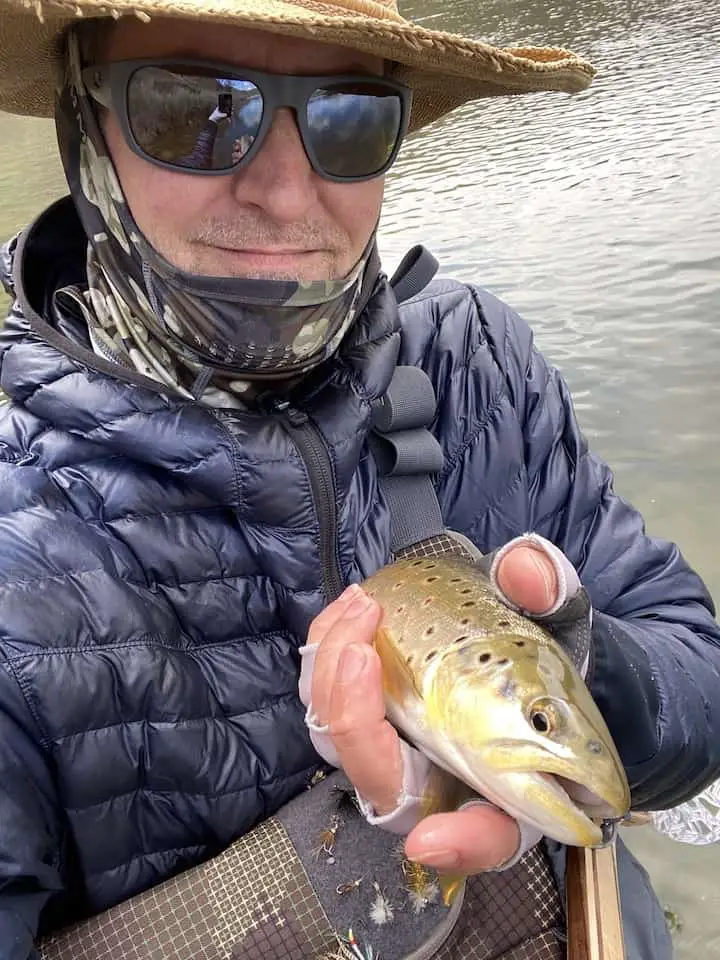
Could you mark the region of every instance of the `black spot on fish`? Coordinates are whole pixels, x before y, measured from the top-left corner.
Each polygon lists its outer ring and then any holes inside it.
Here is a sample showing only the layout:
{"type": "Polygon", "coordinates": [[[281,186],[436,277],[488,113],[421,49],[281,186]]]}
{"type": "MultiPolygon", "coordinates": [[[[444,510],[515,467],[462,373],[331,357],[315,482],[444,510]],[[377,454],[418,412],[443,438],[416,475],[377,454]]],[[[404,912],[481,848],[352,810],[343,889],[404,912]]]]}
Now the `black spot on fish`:
{"type": "Polygon", "coordinates": [[[400,606],[396,608],[396,614],[400,614],[404,613],[405,609],[405,607],[404,606],[400,606]]]}
{"type": "Polygon", "coordinates": [[[429,663],[437,654],[439,652],[435,649],[433,649],[426,654],[424,660],[425,663],[429,663]]]}
{"type": "Polygon", "coordinates": [[[507,658],[503,658],[497,661],[499,667],[500,666],[504,666],[508,664],[510,662],[507,658]]]}
{"type": "Polygon", "coordinates": [[[498,621],[498,626],[502,628],[506,628],[511,626],[510,621],[506,619],[503,619],[498,621]]]}
{"type": "Polygon", "coordinates": [[[435,631],[435,627],[433,625],[429,625],[424,632],[424,636],[429,637],[433,635],[435,631]]]}
{"type": "Polygon", "coordinates": [[[463,608],[471,608],[475,606],[476,605],[475,601],[466,601],[461,604],[462,609],[463,608]]]}
{"type": "Polygon", "coordinates": [[[458,644],[468,639],[468,635],[463,635],[458,637],[457,637],[452,641],[453,643],[458,644]]]}
{"type": "Polygon", "coordinates": [[[404,581],[397,581],[393,586],[392,590],[396,590],[404,586],[404,581]]]}
{"type": "Polygon", "coordinates": [[[454,583],[459,583],[463,582],[461,578],[456,577],[449,580],[449,583],[456,584],[454,583]]]}
{"type": "Polygon", "coordinates": [[[588,743],[588,748],[591,753],[598,755],[602,753],[603,749],[602,745],[599,741],[595,740],[589,740],[588,743]]]}
{"type": "Polygon", "coordinates": [[[460,621],[460,625],[465,626],[469,625],[470,621],[470,619],[468,618],[464,618],[460,621]]]}
{"type": "Polygon", "coordinates": [[[525,641],[521,640],[517,640],[515,641],[514,642],[515,646],[521,648],[525,646],[525,641]]]}
{"type": "Polygon", "coordinates": [[[491,659],[491,654],[486,652],[481,654],[477,658],[479,663],[484,664],[488,663],[491,659]]]}
{"type": "Polygon", "coordinates": [[[437,575],[436,575],[426,578],[425,582],[427,583],[431,583],[435,582],[440,579],[437,575]]]}
{"type": "Polygon", "coordinates": [[[413,561],[410,565],[413,567],[417,567],[421,565],[422,565],[423,561],[418,559],[418,560],[413,561]]]}
{"type": "Polygon", "coordinates": [[[468,588],[465,588],[460,591],[459,592],[464,595],[468,594],[472,592],[471,588],[467,587],[468,588]]]}
{"type": "Polygon", "coordinates": [[[426,606],[430,605],[433,601],[434,597],[430,596],[432,597],[426,597],[423,601],[422,606],[426,606]]]}

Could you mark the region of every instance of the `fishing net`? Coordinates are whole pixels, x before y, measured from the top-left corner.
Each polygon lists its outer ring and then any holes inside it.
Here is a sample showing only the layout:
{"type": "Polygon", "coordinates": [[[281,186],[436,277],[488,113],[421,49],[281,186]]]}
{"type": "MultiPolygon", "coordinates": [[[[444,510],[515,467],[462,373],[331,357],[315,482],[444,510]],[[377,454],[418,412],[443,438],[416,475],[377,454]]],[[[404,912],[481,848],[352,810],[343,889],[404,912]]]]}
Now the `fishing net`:
{"type": "Polygon", "coordinates": [[[651,819],[656,830],[676,841],[694,845],[705,845],[720,842],[720,780],[717,780],[695,798],[672,809],[654,812],[651,819]]]}

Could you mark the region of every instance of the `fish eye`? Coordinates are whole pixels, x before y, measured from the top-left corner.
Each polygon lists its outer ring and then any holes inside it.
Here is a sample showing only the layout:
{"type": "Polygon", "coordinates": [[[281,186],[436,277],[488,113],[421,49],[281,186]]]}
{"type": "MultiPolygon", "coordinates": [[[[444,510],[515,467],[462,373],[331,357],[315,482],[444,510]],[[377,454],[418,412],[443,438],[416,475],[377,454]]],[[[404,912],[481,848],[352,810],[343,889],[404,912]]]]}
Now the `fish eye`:
{"type": "Polygon", "coordinates": [[[534,699],[526,707],[526,714],[528,722],[534,731],[543,736],[551,736],[562,732],[565,728],[567,722],[565,705],[560,701],[548,696],[542,696],[534,699]]]}
{"type": "Polygon", "coordinates": [[[542,734],[547,734],[551,732],[553,728],[552,719],[547,711],[536,709],[530,713],[530,723],[535,731],[542,734]]]}

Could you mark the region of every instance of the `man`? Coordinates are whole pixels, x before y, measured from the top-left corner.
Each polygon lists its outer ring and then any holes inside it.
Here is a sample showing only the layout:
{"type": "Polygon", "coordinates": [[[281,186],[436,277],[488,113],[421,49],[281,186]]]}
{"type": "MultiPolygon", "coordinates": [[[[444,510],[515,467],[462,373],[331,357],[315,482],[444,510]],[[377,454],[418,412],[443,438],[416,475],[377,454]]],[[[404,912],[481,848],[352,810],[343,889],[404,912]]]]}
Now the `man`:
{"type": "Polygon", "coordinates": [[[509,52],[405,24],[391,4],[287,2],[168,8],[143,0],[115,20],[89,0],[72,10],[50,4],[0,0],[0,109],[54,116],[72,199],[54,204],[6,251],[7,283],[16,297],[2,340],[0,385],[9,398],[0,421],[2,505],[0,532],[0,946],[1,960],[27,960],[38,930],[106,909],[213,855],[285,805],[302,790],[322,754],[346,770],[369,820],[408,836],[405,854],[415,862],[466,873],[507,869],[540,838],[492,805],[478,804],[416,823],[427,766],[384,719],[378,661],[370,646],[380,610],[354,584],[390,560],[390,513],[368,442],[372,415],[398,363],[426,370],[438,396],[432,428],[445,460],[434,484],[446,524],[495,557],[493,575],[507,602],[539,616],[564,607],[585,586],[593,605],[587,679],[620,750],[636,809],[672,806],[698,792],[720,772],[720,635],[707,591],[673,545],[645,537],[640,516],[613,493],[609,469],[587,451],[562,380],[535,351],[523,321],[484,291],[447,281],[433,283],[398,309],[374,250],[385,174],[405,135],[474,96],[586,87],[593,71],[566,51],[521,49],[509,52]],[[209,165],[187,166],[212,111],[239,111],[256,125],[239,156],[233,123],[217,125],[209,165]],[[234,90],[220,106],[217,89],[234,90]],[[297,687],[302,648],[302,701],[297,687]]]}

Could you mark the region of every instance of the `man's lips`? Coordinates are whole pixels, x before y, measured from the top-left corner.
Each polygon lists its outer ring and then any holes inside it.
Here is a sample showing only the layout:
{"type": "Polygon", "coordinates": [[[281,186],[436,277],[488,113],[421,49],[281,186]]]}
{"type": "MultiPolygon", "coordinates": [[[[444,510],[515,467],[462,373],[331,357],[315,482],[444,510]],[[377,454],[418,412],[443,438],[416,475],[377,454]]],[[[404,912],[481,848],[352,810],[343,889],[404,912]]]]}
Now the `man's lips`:
{"type": "Polygon", "coordinates": [[[312,258],[317,257],[322,251],[312,249],[284,248],[236,248],[221,246],[212,246],[212,253],[235,270],[240,270],[244,273],[260,273],[269,272],[293,275],[300,269],[306,269],[312,258]]]}
{"type": "Polygon", "coordinates": [[[242,255],[257,256],[294,256],[312,253],[317,251],[311,249],[289,248],[260,248],[238,247],[229,247],[220,245],[215,248],[223,250],[228,252],[242,255]]]}

